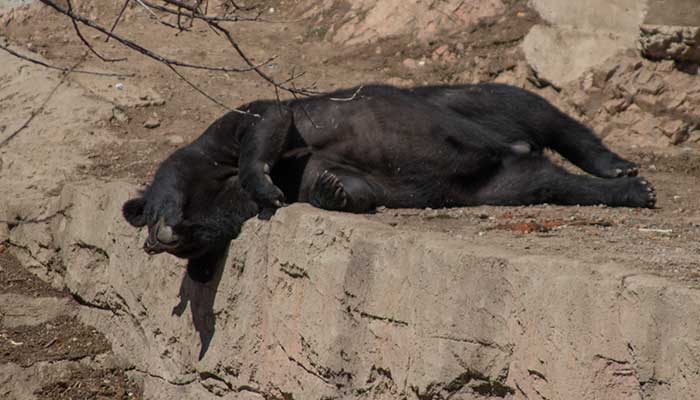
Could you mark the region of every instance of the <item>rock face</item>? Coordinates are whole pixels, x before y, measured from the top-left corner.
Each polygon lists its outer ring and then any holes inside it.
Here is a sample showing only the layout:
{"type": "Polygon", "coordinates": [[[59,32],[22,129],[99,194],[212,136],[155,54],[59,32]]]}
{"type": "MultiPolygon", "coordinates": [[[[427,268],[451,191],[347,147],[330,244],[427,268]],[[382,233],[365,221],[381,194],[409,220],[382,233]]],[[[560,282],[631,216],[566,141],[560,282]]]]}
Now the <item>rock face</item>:
{"type": "Polygon", "coordinates": [[[66,272],[54,276],[91,311],[80,313],[82,321],[101,330],[110,340],[115,353],[133,365],[132,375],[142,378],[146,399],[194,398],[259,399],[496,399],[595,398],[626,399],[693,398],[700,381],[697,348],[697,322],[700,318],[700,293],[613,263],[601,265],[560,256],[516,254],[500,246],[470,245],[468,240],[430,229],[413,230],[390,226],[366,216],[326,212],[301,204],[282,209],[269,221],[249,220],[240,238],[233,242],[227,260],[211,283],[204,285],[188,280],[179,260],[165,255],[149,258],[140,248],[145,234],[137,235],[121,219],[118,206],[136,191],[129,183],[67,185],[60,197],[64,215],[51,223],[52,246],[59,254],[66,272]]]}
{"type": "Polygon", "coordinates": [[[641,30],[640,45],[642,53],[645,57],[655,60],[670,59],[681,62],[700,63],[700,26],[677,26],[655,25],[642,25],[641,30]]]}
{"type": "Polygon", "coordinates": [[[693,130],[700,125],[700,118],[695,110],[700,106],[700,79],[693,75],[676,70],[673,61],[654,62],[642,59],[635,52],[629,51],[610,59],[594,69],[585,72],[582,77],[564,86],[558,96],[559,106],[592,127],[612,146],[659,147],[666,147],[670,145],[688,145],[693,130]]]}
{"type": "Polygon", "coordinates": [[[639,43],[642,55],[653,60],[674,60],[682,64],[696,64],[693,72],[686,66],[687,71],[697,73],[697,64],[700,64],[700,8],[695,0],[649,0],[647,15],[640,29],[641,33],[639,43]]]}
{"type": "Polygon", "coordinates": [[[533,0],[531,4],[549,24],[534,27],[523,43],[523,48],[528,62],[539,76],[559,87],[576,79],[588,70],[616,56],[622,51],[639,47],[644,56],[654,60],[672,59],[681,62],[700,63],[700,9],[694,0],[629,0],[570,2],[551,0],[533,0]]]}

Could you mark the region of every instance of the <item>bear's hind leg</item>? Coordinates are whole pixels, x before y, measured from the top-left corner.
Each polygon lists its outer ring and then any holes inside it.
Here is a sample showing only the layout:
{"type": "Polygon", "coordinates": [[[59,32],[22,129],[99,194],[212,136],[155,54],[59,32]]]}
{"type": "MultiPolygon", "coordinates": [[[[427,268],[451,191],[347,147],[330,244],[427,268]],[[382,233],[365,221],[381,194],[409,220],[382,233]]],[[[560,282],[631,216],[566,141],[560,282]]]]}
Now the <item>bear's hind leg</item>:
{"type": "Polygon", "coordinates": [[[574,164],[589,173],[602,178],[617,178],[627,176],[637,176],[640,165],[624,159],[612,151],[596,136],[592,130],[570,117],[560,112],[556,124],[552,127],[550,147],[565,157],[574,164]]]}
{"type": "Polygon", "coordinates": [[[503,205],[526,205],[547,203],[565,205],[592,205],[603,204],[611,206],[654,208],[656,197],[653,187],[645,180],[639,177],[624,177],[617,179],[605,179],[584,175],[572,174],[554,165],[545,156],[534,156],[532,157],[516,157],[506,160],[499,171],[477,193],[476,199],[480,204],[503,205]]]}

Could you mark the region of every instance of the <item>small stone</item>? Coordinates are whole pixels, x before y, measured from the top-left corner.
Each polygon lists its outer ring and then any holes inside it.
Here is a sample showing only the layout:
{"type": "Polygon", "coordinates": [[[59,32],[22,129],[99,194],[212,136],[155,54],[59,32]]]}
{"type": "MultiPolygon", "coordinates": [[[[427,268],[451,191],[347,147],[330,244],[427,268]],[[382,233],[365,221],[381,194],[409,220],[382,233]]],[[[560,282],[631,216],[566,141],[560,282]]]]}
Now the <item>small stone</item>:
{"type": "Polygon", "coordinates": [[[695,130],[689,133],[688,141],[692,143],[700,143],[700,130],[695,130]]]}
{"type": "Polygon", "coordinates": [[[594,78],[593,74],[589,74],[584,77],[584,78],[582,82],[582,90],[583,88],[586,92],[587,91],[591,90],[594,86],[594,78]]]}
{"type": "Polygon", "coordinates": [[[126,112],[120,108],[116,107],[112,109],[112,120],[117,122],[120,123],[126,123],[130,120],[126,112]]]}
{"type": "Polygon", "coordinates": [[[687,133],[688,127],[686,123],[680,120],[676,119],[677,120],[670,120],[660,125],[661,130],[663,131],[666,136],[671,137],[675,136],[680,132],[687,133]]]}
{"type": "MultiPolygon", "coordinates": [[[[10,239],[10,231],[9,226],[5,223],[0,223],[0,242],[4,242],[10,239]]],[[[3,245],[0,245],[0,250],[4,250],[4,249],[3,245]]],[[[3,252],[1,251],[0,251],[1,254],[3,252]]]]}
{"type": "Polygon", "coordinates": [[[114,85],[117,90],[123,90],[124,88],[124,84],[122,83],[118,83],[114,85]]]}
{"type": "Polygon", "coordinates": [[[672,72],[674,69],[674,61],[670,60],[662,60],[656,64],[656,70],[660,72],[672,72]]]}
{"type": "Polygon", "coordinates": [[[435,60],[439,59],[440,57],[441,56],[447,52],[449,48],[449,45],[445,44],[444,44],[435,49],[432,55],[432,59],[435,60]]]}
{"type": "Polygon", "coordinates": [[[650,82],[655,75],[655,73],[651,71],[646,69],[641,69],[637,74],[635,78],[635,81],[639,83],[644,84],[650,82]]]}
{"type": "Polygon", "coordinates": [[[408,58],[403,61],[403,65],[408,68],[410,69],[414,69],[417,68],[418,64],[418,62],[414,59],[408,58]]]}
{"type": "Polygon", "coordinates": [[[144,124],[143,126],[148,129],[153,129],[159,127],[161,122],[160,121],[160,120],[155,117],[150,117],[144,124]]]}
{"type": "Polygon", "coordinates": [[[610,100],[604,103],[603,106],[608,113],[612,114],[616,114],[620,112],[625,110],[629,105],[629,101],[625,98],[616,99],[610,100]]]}
{"type": "Polygon", "coordinates": [[[183,137],[179,135],[172,135],[167,138],[168,143],[172,145],[180,145],[184,143],[185,141],[183,137]]]}

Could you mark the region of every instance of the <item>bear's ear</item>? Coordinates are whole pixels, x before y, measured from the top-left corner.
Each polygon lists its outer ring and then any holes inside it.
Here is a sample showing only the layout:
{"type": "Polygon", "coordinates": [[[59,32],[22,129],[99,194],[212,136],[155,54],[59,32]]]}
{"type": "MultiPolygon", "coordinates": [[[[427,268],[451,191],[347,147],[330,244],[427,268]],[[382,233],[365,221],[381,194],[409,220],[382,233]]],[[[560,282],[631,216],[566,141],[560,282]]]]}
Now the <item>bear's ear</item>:
{"type": "Polygon", "coordinates": [[[133,226],[138,227],[142,227],[146,225],[146,218],[144,214],[144,209],[146,202],[144,198],[135,198],[131,199],[124,203],[122,210],[123,215],[127,222],[133,226]]]}

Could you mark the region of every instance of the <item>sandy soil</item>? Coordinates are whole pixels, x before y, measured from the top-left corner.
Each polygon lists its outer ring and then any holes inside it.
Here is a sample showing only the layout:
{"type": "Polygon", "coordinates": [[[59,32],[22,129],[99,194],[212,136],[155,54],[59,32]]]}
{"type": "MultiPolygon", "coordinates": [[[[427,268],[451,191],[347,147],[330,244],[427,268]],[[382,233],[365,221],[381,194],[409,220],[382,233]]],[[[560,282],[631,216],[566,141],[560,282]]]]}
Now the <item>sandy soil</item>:
{"type": "MultiPolygon", "coordinates": [[[[382,210],[371,218],[396,226],[447,231],[475,242],[499,242],[524,254],[556,253],[601,263],[614,261],[674,279],[684,285],[700,287],[699,239],[700,235],[700,187],[700,155],[680,148],[633,149],[634,143],[615,149],[642,164],[642,174],[652,182],[658,191],[658,209],[650,210],[548,206],[503,208],[485,207],[449,210],[382,210]]],[[[87,160],[61,178],[66,181],[92,177],[108,180],[124,178],[141,183],[148,182],[157,164],[170,152],[198,136],[207,125],[225,111],[179,80],[164,66],[130,52],[90,30],[85,31],[100,52],[113,57],[127,56],[129,61],[105,65],[85,50],[64,18],[40,7],[17,9],[0,19],[0,33],[12,47],[30,49],[56,65],[69,66],[82,59],[80,68],[136,73],[126,78],[71,75],[69,82],[112,106],[112,112],[92,116],[82,123],[88,129],[95,126],[109,138],[93,141],[75,152],[87,160]],[[148,119],[157,119],[160,125],[152,130],[143,126],[148,119]],[[121,90],[114,88],[118,82],[125,86],[121,90]]],[[[256,61],[274,54],[278,57],[270,73],[283,78],[294,68],[306,71],[298,85],[313,85],[322,91],[373,81],[404,83],[432,83],[495,79],[504,71],[513,70],[522,58],[516,47],[531,25],[540,20],[525,7],[525,1],[511,1],[498,26],[489,20],[469,31],[443,37],[430,43],[411,43],[400,38],[386,39],[367,45],[346,48],[323,41],[312,27],[298,23],[238,23],[234,29],[238,40],[256,61]],[[443,43],[454,49],[459,43],[480,57],[477,64],[432,62],[423,68],[412,68],[404,60],[430,58],[443,43]]],[[[121,368],[102,362],[79,362],[86,359],[99,360],[110,353],[110,345],[99,333],[75,320],[80,301],[52,288],[20,267],[4,246],[0,249],[0,296],[21,295],[18,304],[3,302],[0,323],[0,365],[11,363],[24,367],[40,363],[72,362],[34,392],[37,397],[47,399],[80,398],[133,398],[139,391],[121,368]],[[67,303],[51,320],[12,327],[6,323],[7,312],[27,302],[27,298],[64,298],[67,303]],[[81,345],[72,345],[76,337],[81,345]]],[[[211,64],[236,63],[235,59],[217,36],[200,25],[191,32],[176,35],[151,21],[145,13],[132,8],[117,31],[137,38],[139,43],[175,57],[211,64]]],[[[251,74],[213,74],[196,71],[182,71],[206,91],[232,107],[258,98],[274,98],[275,91],[251,74]]],[[[3,116],[17,125],[42,102],[37,96],[23,99],[0,99],[21,107],[22,115],[3,116]]],[[[105,2],[104,6],[78,8],[101,21],[111,21],[119,5],[105,2]]],[[[33,129],[50,129],[51,117],[36,121],[33,129]]],[[[269,17],[282,19],[285,4],[268,2],[279,13],[269,17]]],[[[0,152],[0,172],[3,159],[11,158],[11,146],[0,152]]],[[[11,132],[14,125],[0,126],[0,139],[11,132]]]]}

